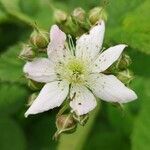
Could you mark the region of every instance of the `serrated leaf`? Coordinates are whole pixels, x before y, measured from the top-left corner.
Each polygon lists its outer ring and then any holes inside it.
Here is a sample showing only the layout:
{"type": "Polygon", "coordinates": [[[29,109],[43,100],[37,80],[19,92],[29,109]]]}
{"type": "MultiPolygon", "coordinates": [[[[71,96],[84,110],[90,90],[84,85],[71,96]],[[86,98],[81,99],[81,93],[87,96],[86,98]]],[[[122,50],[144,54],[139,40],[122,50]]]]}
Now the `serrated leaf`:
{"type": "Polygon", "coordinates": [[[22,130],[18,124],[13,120],[8,118],[1,118],[0,121],[0,149],[3,150],[26,150],[26,140],[24,136],[24,134],[22,130]]]}
{"type": "Polygon", "coordinates": [[[14,46],[10,48],[7,51],[1,55],[0,56],[0,81],[3,82],[12,82],[23,83],[24,79],[22,70],[23,64],[23,63],[18,57],[19,52],[21,48],[19,47],[21,46],[14,46]]]}

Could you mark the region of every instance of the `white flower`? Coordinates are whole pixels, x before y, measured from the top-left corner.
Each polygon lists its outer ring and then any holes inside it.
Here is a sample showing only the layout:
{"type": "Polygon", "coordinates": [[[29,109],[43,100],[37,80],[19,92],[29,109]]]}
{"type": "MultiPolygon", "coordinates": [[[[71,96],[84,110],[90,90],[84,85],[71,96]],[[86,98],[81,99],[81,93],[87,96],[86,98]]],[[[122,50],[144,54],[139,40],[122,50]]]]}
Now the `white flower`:
{"type": "Polygon", "coordinates": [[[66,35],[59,29],[57,25],[52,25],[50,32],[50,37],[51,41],[48,46],[47,50],[48,58],[36,58],[31,62],[27,62],[24,67],[24,71],[27,75],[27,77],[38,82],[42,82],[46,83],[38,96],[30,107],[25,114],[26,118],[30,114],[35,114],[40,113],[61,105],[65,99],[69,101],[71,98],[70,105],[71,109],[78,115],[82,115],[87,113],[95,108],[97,104],[95,96],[105,101],[112,102],[125,103],[136,99],[137,97],[134,91],[128,88],[120,81],[113,75],[106,75],[102,73],[115,62],[119,57],[126,46],[127,45],[121,44],[117,45],[109,48],[103,52],[101,50],[104,36],[105,26],[104,21],[102,21],[90,30],[89,34],[84,34],[77,40],[75,49],[71,48],[69,51],[66,41],[66,35]]]}

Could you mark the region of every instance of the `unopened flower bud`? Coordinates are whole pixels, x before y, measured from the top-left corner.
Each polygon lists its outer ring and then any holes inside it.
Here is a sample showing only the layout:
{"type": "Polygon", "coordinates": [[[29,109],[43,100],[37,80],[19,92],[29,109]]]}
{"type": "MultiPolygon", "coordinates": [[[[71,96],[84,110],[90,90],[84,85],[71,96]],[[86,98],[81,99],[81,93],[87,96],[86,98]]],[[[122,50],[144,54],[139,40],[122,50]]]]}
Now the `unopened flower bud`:
{"type": "Polygon", "coordinates": [[[38,96],[38,92],[31,94],[28,100],[27,106],[31,106],[34,101],[37,97],[38,96]]]}
{"type": "Polygon", "coordinates": [[[60,134],[63,133],[70,133],[74,132],[77,126],[77,122],[75,120],[72,116],[72,114],[63,114],[65,115],[61,115],[57,117],[56,122],[57,131],[54,136],[55,139],[57,139],[60,134]]]}
{"type": "Polygon", "coordinates": [[[79,122],[80,125],[84,126],[87,122],[89,118],[89,115],[87,114],[79,116],[78,117],[75,113],[73,116],[76,121],[79,122]]]}
{"type": "Polygon", "coordinates": [[[127,85],[132,81],[134,77],[133,76],[133,72],[132,72],[128,69],[125,70],[120,72],[118,72],[117,78],[121,81],[126,85],[127,85]]]}
{"type": "Polygon", "coordinates": [[[67,13],[64,11],[57,9],[54,11],[54,20],[57,21],[55,22],[60,24],[63,23],[67,20],[67,13]]]}
{"type": "Polygon", "coordinates": [[[120,111],[124,112],[124,108],[123,104],[116,102],[112,102],[111,104],[115,107],[119,109],[120,111]]]}
{"type": "Polygon", "coordinates": [[[122,54],[116,62],[107,69],[104,73],[107,74],[116,74],[120,71],[127,69],[131,63],[132,62],[130,57],[126,54],[122,54]]]}
{"type": "Polygon", "coordinates": [[[84,22],[85,18],[85,10],[80,7],[77,8],[73,10],[75,11],[72,12],[72,16],[73,20],[79,23],[80,23],[84,22]]]}
{"type": "Polygon", "coordinates": [[[35,91],[39,90],[43,87],[43,83],[40,83],[29,79],[28,82],[28,86],[31,90],[35,91]]]}
{"type": "Polygon", "coordinates": [[[117,68],[121,70],[128,68],[131,63],[132,62],[130,57],[128,56],[130,55],[124,54],[123,54],[117,63],[117,68]]]}
{"type": "Polygon", "coordinates": [[[32,44],[36,47],[42,49],[46,48],[49,42],[49,36],[48,32],[41,30],[39,30],[35,29],[31,35],[30,38],[31,45],[32,44]]]}
{"type": "Polygon", "coordinates": [[[100,21],[103,20],[107,21],[105,20],[107,20],[107,16],[106,12],[103,7],[96,7],[92,9],[91,9],[89,13],[89,20],[91,24],[95,24],[100,21]]]}
{"type": "Polygon", "coordinates": [[[35,59],[36,54],[34,49],[33,51],[33,49],[30,45],[26,44],[25,45],[24,43],[23,48],[19,55],[19,58],[27,61],[31,61],[34,57],[35,59]]]}

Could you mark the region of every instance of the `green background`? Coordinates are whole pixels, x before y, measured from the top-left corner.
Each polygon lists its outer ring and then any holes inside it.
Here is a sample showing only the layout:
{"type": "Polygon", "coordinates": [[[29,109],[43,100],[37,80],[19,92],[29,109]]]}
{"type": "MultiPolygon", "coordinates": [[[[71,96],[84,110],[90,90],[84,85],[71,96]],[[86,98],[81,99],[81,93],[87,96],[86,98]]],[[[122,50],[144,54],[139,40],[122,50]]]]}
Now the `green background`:
{"type": "MultiPolygon", "coordinates": [[[[79,127],[76,133],[72,135],[62,135],[58,142],[52,140],[52,137],[56,130],[55,125],[55,116],[58,110],[55,109],[45,113],[32,116],[26,119],[24,117],[24,113],[27,109],[27,101],[28,97],[32,91],[28,88],[22,73],[22,67],[25,63],[18,59],[17,56],[21,49],[21,43],[27,41],[32,30],[29,24],[35,22],[41,27],[48,30],[54,22],[52,11],[47,0],[0,0],[0,150],[81,150],[134,150],[150,150],[150,67],[150,20],[149,16],[150,4],[150,0],[110,0],[107,7],[108,19],[106,26],[106,33],[104,45],[114,45],[118,43],[125,43],[130,46],[127,50],[133,61],[131,68],[134,72],[135,76],[135,80],[132,82],[131,86],[136,92],[138,96],[138,100],[125,105],[125,112],[123,113],[119,110],[108,103],[102,102],[99,110],[98,108],[94,111],[92,113],[89,121],[85,127],[79,127]]],[[[76,7],[80,6],[87,10],[101,4],[101,0],[54,0],[49,2],[56,7],[70,12],[76,7]]]]}

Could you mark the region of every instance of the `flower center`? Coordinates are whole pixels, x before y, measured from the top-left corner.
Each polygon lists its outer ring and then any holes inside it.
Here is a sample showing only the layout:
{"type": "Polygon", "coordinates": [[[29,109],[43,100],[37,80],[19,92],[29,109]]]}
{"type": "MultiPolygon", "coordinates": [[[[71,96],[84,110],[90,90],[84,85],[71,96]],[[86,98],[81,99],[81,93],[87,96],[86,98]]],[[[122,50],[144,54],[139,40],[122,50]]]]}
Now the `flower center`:
{"type": "Polygon", "coordinates": [[[73,59],[70,59],[61,65],[60,65],[58,70],[60,71],[58,73],[61,79],[65,79],[69,81],[71,83],[83,83],[85,82],[85,78],[88,73],[87,65],[86,62],[85,62],[82,60],[75,58],[71,58],[73,59]]]}

